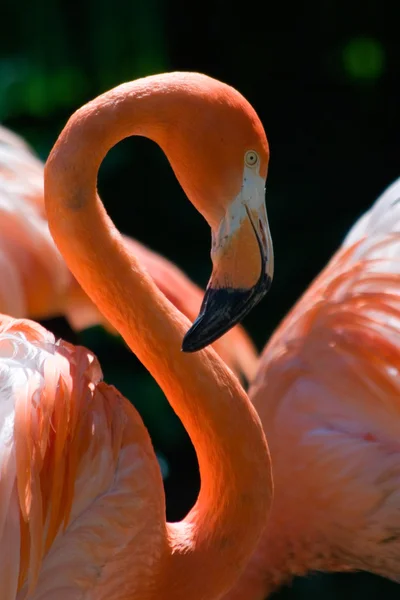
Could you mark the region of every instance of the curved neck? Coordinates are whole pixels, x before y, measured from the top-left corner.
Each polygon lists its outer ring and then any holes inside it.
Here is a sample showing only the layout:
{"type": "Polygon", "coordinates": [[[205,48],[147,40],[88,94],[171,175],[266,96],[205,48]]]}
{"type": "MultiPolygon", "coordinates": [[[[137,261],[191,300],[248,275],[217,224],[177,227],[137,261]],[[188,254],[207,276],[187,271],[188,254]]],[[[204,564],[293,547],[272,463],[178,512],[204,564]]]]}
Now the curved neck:
{"type": "Polygon", "coordinates": [[[53,149],[45,168],[45,202],[51,232],[71,271],[102,313],[121,334],[131,349],[155,378],[188,432],[197,452],[201,479],[201,490],[195,506],[183,522],[166,526],[169,551],[161,585],[174,591],[173,598],[215,598],[231,585],[246,562],[265,524],[270,502],[271,486],[268,449],[258,418],[240,384],[211,349],[190,355],[181,352],[182,338],[190,323],[160,292],[132,255],[126,253],[121,236],[113,225],[96,193],[97,173],[102,160],[109,148],[125,137],[136,134],[145,135],[161,144],[170,123],[168,110],[174,98],[155,89],[154,93],[141,81],[122,85],[85,106],[72,116],[53,149]]]}

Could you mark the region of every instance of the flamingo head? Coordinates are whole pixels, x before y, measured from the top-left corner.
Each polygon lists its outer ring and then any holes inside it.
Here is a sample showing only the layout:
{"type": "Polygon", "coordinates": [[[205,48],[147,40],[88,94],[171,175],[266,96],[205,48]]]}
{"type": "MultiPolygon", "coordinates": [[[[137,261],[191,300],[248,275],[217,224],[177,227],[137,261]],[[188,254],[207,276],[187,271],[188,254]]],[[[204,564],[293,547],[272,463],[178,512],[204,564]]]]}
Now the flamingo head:
{"type": "Polygon", "coordinates": [[[160,115],[160,120],[168,120],[168,127],[163,128],[163,136],[158,141],[165,151],[177,177],[190,200],[210,225],[212,234],[211,256],[213,269],[198,317],[184,337],[182,348],[185,352],[197,351],[212,343],[245,317],[267,292],[272,282],[274,263],[272,242],[265,204],[265,184],[268,170],[269,148],[264,129],[254,109],[237,90],[212,78],[196,73],[171,73],[167,93],[174,93],[174,102],[169,103],[168,116],[160,115]]]}

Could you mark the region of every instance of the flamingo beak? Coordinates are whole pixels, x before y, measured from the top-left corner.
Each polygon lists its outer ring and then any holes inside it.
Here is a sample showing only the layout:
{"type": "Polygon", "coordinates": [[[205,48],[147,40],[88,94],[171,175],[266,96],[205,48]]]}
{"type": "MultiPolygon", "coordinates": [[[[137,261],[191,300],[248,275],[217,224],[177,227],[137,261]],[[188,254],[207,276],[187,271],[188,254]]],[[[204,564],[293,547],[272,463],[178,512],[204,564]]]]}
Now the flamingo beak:
{"type": "Polygon", "coordinates": [[[273,276],[274,262],[272,240],[269,228],[265,204],[264,180],[258,175],[253,173],[247,174],[246,168],[241,192],[230,205],[216,232],[213,231],[213,239],[211,255],[213,264],[213,271],[205,293],[199,315],[183,339],[182,348],[183,352],[194,352],[202,349],[215,341],[243,319],[264,296],[270,288],[273,276]]]}

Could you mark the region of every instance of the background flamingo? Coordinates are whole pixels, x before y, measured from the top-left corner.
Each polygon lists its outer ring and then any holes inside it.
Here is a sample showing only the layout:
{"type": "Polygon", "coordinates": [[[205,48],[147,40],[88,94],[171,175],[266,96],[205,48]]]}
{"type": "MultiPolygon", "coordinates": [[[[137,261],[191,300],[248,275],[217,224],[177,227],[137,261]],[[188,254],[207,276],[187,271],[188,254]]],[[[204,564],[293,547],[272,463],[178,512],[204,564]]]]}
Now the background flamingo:
{"type": "MultiPolygon", "coordinates": [[[[241,264],[265,266],[264,247],[254,239],[266,216],[264,203],[254,203],[256,190],[263,192],[269,151],[262,126],[250,105],[235,90],[203,75],[175,73],[141,80],[115,88],[79,110],[69,121],[47,161],[45,176],[46,207],[51,231],[71,270],[100,309],[157,380],[191,436],[198,453],[202,484],[198,502],[182,523],[166,524],[162,480],[148,434],[134,408],[112,388],[101,382],[99,364],[88,351],[55,340],[52,335],[33,322],[2,317],[0,330],[1,382],[0,576],[2,600],[96,599],[121,600],[170,598],[216,599],[233,583],[259,538],[271,500],[271,481],[268,449],[260,422],[239,382],[211,348],[193,355],[181,352],[182,340],[190,322],[166,299],[126,247],[95,193],[97,170],[107,149],[121,137],[140,131],[161,141],[164,131],[174,130],[174,140],[169,139],[168,156],[182,183],[189,187],[198,173],[210,169],[210,152],[205,152],[206,141],[219,151],[208,185],[192,198],[211,225],[236,212],[239,197],[241,218],[219,244],[219,232],[214,230],[214,271],[208,291],[208,302],[220,301],[210,318],[205,304],[196,326],[183,338],[192,346],[226,329],[246,307],[237,302],[233,282],[250,281],[248,272],[229,271],[231,249],[236,252],[238,240],[244,241],[241,264]],[[229,282],[230,294],[222,304],[223,282],[229,282]],[[260,222],[253,228],[248,224],[257,213],[260,222]],[[248,167],[248,151],[258,158],[248,167]],[[204,120],[214,125],[205,136],[204,120]],[[190,148],[194,162],[183,161],[190,148]],[[203,118],[192,119],[199,107],[203,118]]],[[[254,302],[249,287],[248,306],[254,302]]],[[[254,288],[260,290],[258,276],[254,288]]]]}
{"type": "MultiPolygon", "coordinates": [[[[70,273],[49,232],[44,208],[43,193],[43,165],[19,136],[0,126],[0,311],[16,317],[30,317],[36,319],[45,319],[64,314],[72,327],[78,331],[100,323],[115,334],[115,329],[109,325],[70,273]]],[[[173,263],[125,235],[124,240],[129,251],[133,252],[161,290],[192,322],[199,312],[204,291],[195,284],[173,263]]],[[[214,347],[236,374],[249,380],[254,376],[257,363],[257,354],[254,346],[240,325],[215,342],[214,347]]]]}
{"type": "Polygon", "coordinates": [[[400,413],[400,178],[385,191],[375,204],[353,227],[339,250],[325,269],[287,316],[264,349],[259,370],[249,392],[250,397],[260,415],[270,446],[274,479],[274,499],[265,534],[240,581],[228,595],[229,600],[262,600],[279,585],[296,575],[301,575],[310,570],[367,570],[399,582],[400,564],[400,413]]]}

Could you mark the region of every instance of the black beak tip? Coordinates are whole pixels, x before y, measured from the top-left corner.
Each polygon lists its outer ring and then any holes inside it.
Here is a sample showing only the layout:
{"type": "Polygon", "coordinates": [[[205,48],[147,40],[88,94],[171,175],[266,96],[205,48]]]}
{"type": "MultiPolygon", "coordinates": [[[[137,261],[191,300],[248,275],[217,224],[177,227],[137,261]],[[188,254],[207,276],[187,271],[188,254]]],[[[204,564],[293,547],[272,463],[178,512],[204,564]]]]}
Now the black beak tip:
{"type": "Polygon", "coordinates": [[[187,353],[192,353],[202,349],[203,349],[204,346],[195,341],[193,334],[193,326],[192,326],[185,335],[182,342],[181,351],[187,353]]]}
{"type": "Polygon", "coordinates": [[[204,309],[204,302],[199,315],[185,335],[182,342],[181,350],[186,353],[191,353],[199,351],[203,349],[214,341],[219,337],[218,333],[210,336],[210,313],[204,309]]]}
{"type": "Polygon", "coordinates": [[[199,316],[185,335],[182,342],[182,351],[186,353],[192,353],[203,349],[214,342],[243,319],[268,291],[271,285],[271,279],[266,273],[259,281],[255,287],[250,290],[234,289],[220,289],[208,288],[205,295],[199,316]]]}

